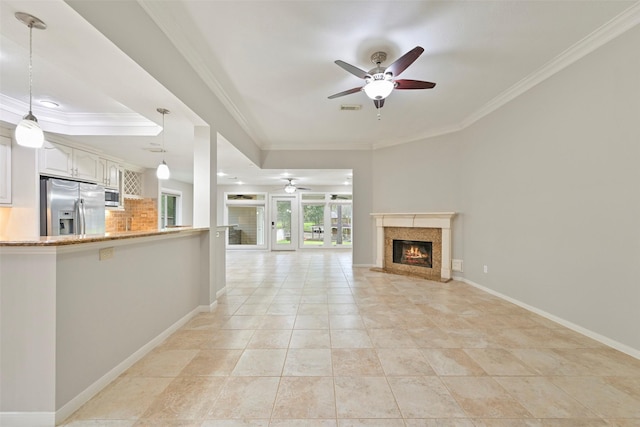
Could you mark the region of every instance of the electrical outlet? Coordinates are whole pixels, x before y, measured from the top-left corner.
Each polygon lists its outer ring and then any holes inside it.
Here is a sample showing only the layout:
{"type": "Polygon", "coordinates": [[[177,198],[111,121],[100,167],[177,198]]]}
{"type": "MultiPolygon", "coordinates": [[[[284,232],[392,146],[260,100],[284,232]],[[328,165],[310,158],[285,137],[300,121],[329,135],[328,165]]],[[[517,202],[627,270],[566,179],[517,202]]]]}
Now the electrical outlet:
{"type": "Polygon", "coordinates": [[[484,273],[488,273],[488,266],[486,265],[485,264],[483,269],[484,273]]]}
{"type": "Polygon", "coordinates": [[[463,261],[458,259],[452,259],[452,270],[458,272],[463,272],[463,261]]]}
{"type": "Polygon", "coordinates": [[[99,250],[99,260],[105,260],[110,259],[114,257],[114,248],[112,247],[107,247],[109,248],[104,248],[99,250]]]}

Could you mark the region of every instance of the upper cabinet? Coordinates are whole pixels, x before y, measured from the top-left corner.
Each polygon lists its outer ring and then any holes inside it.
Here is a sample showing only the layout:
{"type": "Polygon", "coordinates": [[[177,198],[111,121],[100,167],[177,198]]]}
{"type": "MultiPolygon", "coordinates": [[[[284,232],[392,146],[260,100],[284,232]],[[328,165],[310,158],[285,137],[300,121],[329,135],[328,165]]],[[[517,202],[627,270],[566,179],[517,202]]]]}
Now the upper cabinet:
{"type": "Polygon", "coordinates": [[[97,154],[87,151],[81,149],[68,147],[64,145],[47,142],[46,141],[44,147],[39,150],[39,170],[41,174],[54,176],[71,178],[84,181],[97,183],[112,188],[118,188],[120,177],[120,165],[114,161],[103,158],[97,154]]]}
{"type": "Polygon", "coordinates": [[[11,192],[12,188],[11,177],[11,139],[5,136],[0,136],[0,204],[11,204],[12,200],[11,198],[12,194],[11,192]]]}
{"type": "Polygon", "coordinates": [[[74,167],[73,162],[73,149],[62,145],[55,144],[45,141],[43,148],[39,149],[39,171],[44,174],[65,177],[73,177],[73,171],[74,167]]]}

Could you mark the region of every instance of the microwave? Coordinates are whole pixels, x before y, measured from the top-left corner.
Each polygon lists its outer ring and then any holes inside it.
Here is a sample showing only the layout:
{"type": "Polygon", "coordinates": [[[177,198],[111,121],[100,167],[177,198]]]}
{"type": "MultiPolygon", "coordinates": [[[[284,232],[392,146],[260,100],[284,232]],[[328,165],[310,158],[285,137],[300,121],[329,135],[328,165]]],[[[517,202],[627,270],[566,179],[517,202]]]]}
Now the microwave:
{"type": "Polygon", "coordinates": [[[108,207],[119,207],[120,205],[120,194],[118,190],[110,189],[105,189],[105,206],[108,207]]]}

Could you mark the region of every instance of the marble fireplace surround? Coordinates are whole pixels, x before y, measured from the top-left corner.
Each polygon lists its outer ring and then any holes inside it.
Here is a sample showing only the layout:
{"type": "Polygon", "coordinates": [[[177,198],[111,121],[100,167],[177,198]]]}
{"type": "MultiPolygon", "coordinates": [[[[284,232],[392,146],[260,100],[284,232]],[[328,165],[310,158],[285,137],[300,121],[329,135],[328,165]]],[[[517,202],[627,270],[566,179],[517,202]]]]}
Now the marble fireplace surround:
{"type": "Polygon", "coordinates": [[[375,213],[371,214],[376,223],[376,255],[375,268],[385,270],[384,260],[385,258],[385,234],[384,229],[388,227],[411,228],[432,228],[441,230],[441,261],[440,280],[447,281],[451,279],[451,224],[456,212],[435,212],[433,213],[375,213]]]}

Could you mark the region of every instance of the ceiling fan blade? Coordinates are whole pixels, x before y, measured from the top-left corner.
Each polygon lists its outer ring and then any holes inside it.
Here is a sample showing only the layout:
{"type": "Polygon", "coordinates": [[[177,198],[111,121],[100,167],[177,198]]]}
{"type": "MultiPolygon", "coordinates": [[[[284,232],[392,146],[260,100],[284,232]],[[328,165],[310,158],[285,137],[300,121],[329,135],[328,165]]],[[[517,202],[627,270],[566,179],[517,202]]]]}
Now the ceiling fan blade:
{"type": "Polygon", "coordinates": [[[336,60],[335,63],[342,68],[348,72],[360,78],[365,79],[365,77],[369,76],[368,72],[365,71],[359,68],[340,60],[336,60]]]}
{"type": "Polygon", "coordinates": [[[385,73],[391,73],[393,77],[397,77],[421,55],[424,51],[423,47],[417,46],[411,50],[398,59],[388,67],[385,69],[385,73]]]}
{"type": "Polygon", "coordinates": [[[378,109],[383,107],[385,99],[381,99],[379,100],[373,100],[374,104],[376,107],[378,109]]]}
{"type": "Polygon", "coordinates": [[[401,80],[395,80],[395,85],[396,83],[395,89],[403,90],[412,89],[430,89],[435,87],[435,83],[423,81],[415,80],[399,79],[401,80]]]}
{"type": "Polygon", "coordinates": [[[358,92],[362,90],[362,87],[357,87],[338,93],[337,93],[328,97],[328,99],[332,99],[350,94],[358,92]]]}

